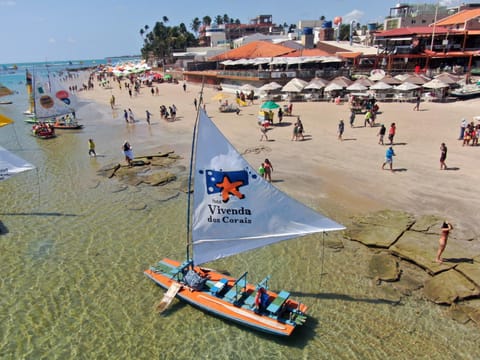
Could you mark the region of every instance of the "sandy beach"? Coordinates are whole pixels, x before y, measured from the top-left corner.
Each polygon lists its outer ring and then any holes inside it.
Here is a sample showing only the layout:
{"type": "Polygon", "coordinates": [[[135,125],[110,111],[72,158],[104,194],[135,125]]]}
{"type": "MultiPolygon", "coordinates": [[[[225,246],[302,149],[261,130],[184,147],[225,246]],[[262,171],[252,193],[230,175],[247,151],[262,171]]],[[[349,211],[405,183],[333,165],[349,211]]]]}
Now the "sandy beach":
{"type": "MultiPolygon", "coordinates": [[[[269,141],[259,141],[261,135],[257,121],[261,100],[242,108],[240,114],[222,113],[218,110],[219,101],[212,99],[219,91],[205,87],[203,97],[207,112],[224,134],[256,169],[265,158],[270,158],[274,168],[273,183],[280,189],[338,221],[345,222],[351,216],[383,209],[403,210],[415,215],[434,214],[449,220],[455,225],[457,238],[466,240],[477,239],[476,214],[480,207],[480,196],[473,186],[480,175],[480,170],[476,163],[480,147],[463,146],[458,139],[461,119],[465,118],[470,122],[478,113],[479,100],[461,101],[450,103],[421,102],[420,111],[413,111],[414,103],[379,103],[380,108],[376,123],[389,127],[393,121],[397,124],[397,133],[394,140],[395,155],[393,165],[394,172],[381,169],[387,147],[378,144],[378,127],[363,127],[363,115],[358,113],[353,129],[349,125],[349,106],[322,102],[297,102],[293,104],[293,116],[284,117],[280,126],[275,115],[275,124],[267,133],[269,141]],[[291,141],[295,119],[300,116],[305,128],[305,141],[291,141]],[[440,145],[444,141],[448,147],[447,170],[440,170],[440,145]],[[342,142],[337,137],[337,126],[340,119],[344,119],[346,126],[342,142]]],[[[158,83],[159,96],[152,95],[149,87],[142,87],[139,95],[130,97],[126,89],[115,84],[108,90],[95,83],[95,90],[82,92],[80,97],[92,100],[112,112],[111,123],[124,122],[123,109],[132,109],[138,122],[124,126],[137,129],[128,132],[137,152],[158,147],[161,133],[162,146],[189,158],[191,134],[196,113],[193,100],[200,97],[200,85],[188,84],[185,92],[180,84],[158,83]],[[168,122],[160,118],[159,108],[161,104],[168,106],[175,104],[178,109],[176,121],[168,122]],[[111,111],[109,103],[112,93],[116,99],[115,109],[111,111]],[[152,113],[151,126],[146,123],[146,109],[152,113]]],[[[480,245],[475,241],[468,244],[480,250],[480,245]]],[[[228,101],[235,101],[232,94],[228,101]]]]}

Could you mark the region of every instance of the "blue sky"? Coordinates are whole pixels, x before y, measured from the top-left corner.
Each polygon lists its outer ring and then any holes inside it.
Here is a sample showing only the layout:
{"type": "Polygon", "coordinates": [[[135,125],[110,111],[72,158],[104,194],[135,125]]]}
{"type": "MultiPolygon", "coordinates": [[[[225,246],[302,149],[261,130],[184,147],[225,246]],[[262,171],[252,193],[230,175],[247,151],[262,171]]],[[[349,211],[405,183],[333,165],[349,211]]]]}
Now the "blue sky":
{"type": "MultiPolygon", "coordinates": [[[[296,23],[300,20],[311,20],[318,19],[323,15],[328,21],[340,15],[346,23],[353,19],[363,24],[371,22],[381,22],[399,0],[372,0],[368,1],[348,0],[262,0],[207,0],[203,1],[191,0],[168,1],[164,0],[40,0],[0,0],[0,23],[2,27],[0,63],[9,63],[41,61],[99,59],[111,56],[132,55],[139,54],[143,42],[138,30],[147,24],[151,27],[165,15],[169,20],[168,25],[177,25],[183,22],[189,30],[192,19],[226,14],[245,23],[260,14],[271,14],[275,23],[296,23]]],[[[437,0],[412,0],[408,3],[437,3],[437,0]]],[[[443,3],[458,4],[460,0],[438,0],[443,3]]]]}

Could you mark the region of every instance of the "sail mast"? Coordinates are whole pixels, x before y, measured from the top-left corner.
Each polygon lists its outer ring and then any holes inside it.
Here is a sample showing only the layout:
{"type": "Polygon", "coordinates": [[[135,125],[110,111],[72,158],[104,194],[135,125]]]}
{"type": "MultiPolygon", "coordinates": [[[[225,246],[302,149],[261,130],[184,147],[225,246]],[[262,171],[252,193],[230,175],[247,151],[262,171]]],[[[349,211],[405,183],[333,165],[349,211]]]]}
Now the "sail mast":
{"type": "Polygon", "coordinates": [[[191,230],[191,200],[193,173],[195,152],[197,136],[197,128],[199,119],[200,109],[203,102],[204,79],[203,78],[200,94],[199,100],[197,106],[197,110],[192,137],[192,143],[190,159],[189,170],[188,184],[187,207],[187,217],[186,222],[187,226],[186,239],[186,260],[189,261],[190,260],[191,230]]]}

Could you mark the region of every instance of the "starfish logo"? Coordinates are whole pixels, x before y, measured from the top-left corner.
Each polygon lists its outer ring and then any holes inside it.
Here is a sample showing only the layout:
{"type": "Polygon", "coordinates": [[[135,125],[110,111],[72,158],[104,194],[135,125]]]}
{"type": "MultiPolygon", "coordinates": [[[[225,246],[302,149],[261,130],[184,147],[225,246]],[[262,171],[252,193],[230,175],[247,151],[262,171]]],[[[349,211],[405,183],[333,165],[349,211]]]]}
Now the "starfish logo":
{"type": "Polygon", "coordinates": [[[239,199],[243,199],[245,196],[239,189],[243,186],[247,186],[249,182],[248,179],[248,175],[247,171],[229,171],[227,172],[210,170],[206,170],[206,176],[207,194],[214,194],[219,193],[221,196],[224,203],[229,202],[230,196],[234,196],[239,199]]]}

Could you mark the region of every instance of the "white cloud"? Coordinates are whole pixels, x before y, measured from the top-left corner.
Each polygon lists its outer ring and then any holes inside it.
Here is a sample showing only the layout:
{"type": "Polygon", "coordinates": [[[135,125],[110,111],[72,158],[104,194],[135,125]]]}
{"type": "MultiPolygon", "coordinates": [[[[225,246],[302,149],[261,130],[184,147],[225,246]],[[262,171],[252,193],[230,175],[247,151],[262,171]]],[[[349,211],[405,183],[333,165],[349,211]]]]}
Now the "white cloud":
{"type": "Polygon", "coordinates": [[[361,22],[362,17],[365,15],[365,12],[360,10],[355,9],[357,10],[352,10],[352,11],[346,14],[342,17],[342,22],[345,24],[349,23],[353,20],[358,21],[356,22],[361,22]]]}
{"type": "Polygon", "coordinates": [[[10,0],[6,0],[8,1],[0,1],[0,6],[16,6],[16,1],[10,0]]]}

